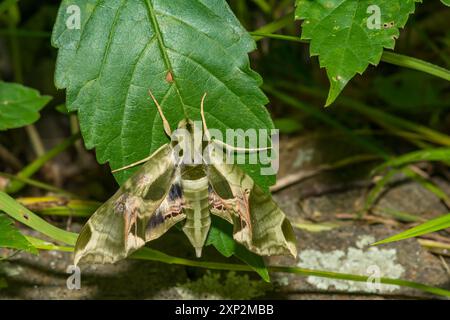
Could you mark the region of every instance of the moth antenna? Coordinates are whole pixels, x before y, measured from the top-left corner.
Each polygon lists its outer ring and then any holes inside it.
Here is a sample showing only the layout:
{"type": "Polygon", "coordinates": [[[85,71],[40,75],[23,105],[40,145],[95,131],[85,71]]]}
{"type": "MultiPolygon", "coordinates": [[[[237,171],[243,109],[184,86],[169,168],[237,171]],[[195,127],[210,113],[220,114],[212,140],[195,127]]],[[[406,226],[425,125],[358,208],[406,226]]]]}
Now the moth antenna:
{"type": "Polygon", "coordinates": [[[144,163],[148,161],[151,157],[152,156],[150,156],[146,158],[138,161],[136,162],[121,168],[113,170],[112,173],[114,173],[129,169],[136,166],[144,163]]]}
{"type": "Polygon", "coordinates": [[[171,129],[169,123],[165,117],[164,115],[161,107],[151,91],[152,90],[149,90],[149,94],[154,102],[162,119],[165,132],[170,138],[172,135],[171,129]]]}
{"type": "Polygon", "coordinates": [[[225,143],[225,142],[219,140],[214,139],[212,142],[219,145],[223,147],[227,150],[232,152],[243,153],[252,153],[264,151],[273,149],[271,148],[273,147],[255,148],[248,148],[236,147],[225,143]]]}
{"type": "Polygon", "coordinates": [[[250,153],[263,151],[272,149],[272,147],[258,148],[244,148],[236,147],[229,145],[222,141],[214,139],[211,138],[206,122],[206,119],[204,113],[204,101],[207,95],[207,93],[205,93],[202,98],[201,103],[201,109],[200,107],[202,121],[204,130],[204,133],[208,141],[220,145],[229,151],[238,152],[246,152],[250,153]]]}
{"type": "Polygon", "coordinates": [[[201,103],[201,107],[200,109],[201,113],[201,117],[203,125],[204,133],[209,143],[210,141],[211,143],[211,138],[209,132],[206,122],[205,116],[204,113],[204,102],[207,95],[207,93],[205,92],[202,98],[201,103]]]}

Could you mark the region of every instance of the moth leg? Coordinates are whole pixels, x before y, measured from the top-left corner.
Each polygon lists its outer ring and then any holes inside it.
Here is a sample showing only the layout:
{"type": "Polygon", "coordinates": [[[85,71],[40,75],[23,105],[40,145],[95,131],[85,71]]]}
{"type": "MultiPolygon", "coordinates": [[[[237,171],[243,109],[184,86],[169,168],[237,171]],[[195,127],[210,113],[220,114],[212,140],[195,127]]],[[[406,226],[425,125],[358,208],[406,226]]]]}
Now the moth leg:
{"type": "Polygon", "coordinates": [[[250,209],[249,202],[250,190],[246,189],[245,189],[242,195],[237,196],[236,207],[236,212],[239,217],[241,225],[241,229],[242,229],[246,226],[248,226],[250,233],[252,232],[252,227],[250,215],[250,209]],[[244,221],[245,225],[242,225],[244,221]]]}
{"type": "Polygon", "coordinates": [[[210,210],[212,214],[214,214],[218,216],[232,224],[233,224],[232,214],[235,215],[235,199],[223,199],[220,197],[214,192],[210,192],[209,197],[210,210]]]}
{"type": "Polygon", "coordinates": [[[183,205],[179,204],[175,205],[170,206],[166,214],[164,215],[164,219],[166,220],[174,217],[182,213],[184,208],[185,208],[183,205]]]}
{"type": "Polygon", "coordinates": [[[245,190],[243,194],[231,199],[224,199],[219,196],[214,192],[210,192],[209,199],[212,213],[217,215],[225,219],[233,224],[233,219],[230,213],[239,219],[240,227],[242,229],[248,226],[250,233],[252,229],[250,217],[249,197],[250,193],[248,190],[245,190]]]}
{"type": "Polygon", "coordinates": [[[221,211],[228,210],[234,210],[235,206],[235,199],[226,199],[226,200],[221,198],[214,193],[210,193],[210,194],[209,198],[210,204],[213,208],[221,211]]]}

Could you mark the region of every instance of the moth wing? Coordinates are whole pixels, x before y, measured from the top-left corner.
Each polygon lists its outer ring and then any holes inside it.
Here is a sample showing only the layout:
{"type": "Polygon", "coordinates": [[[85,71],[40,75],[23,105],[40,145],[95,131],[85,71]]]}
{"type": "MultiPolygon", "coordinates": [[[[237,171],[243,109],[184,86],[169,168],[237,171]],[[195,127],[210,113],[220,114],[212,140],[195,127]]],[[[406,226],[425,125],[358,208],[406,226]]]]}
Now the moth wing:
{"type": "Polygon", "coordinates": [[[259,255],[274,255],[289,254],[296,257],[297,253],[295,235],[288,219],[269,194],[267,194],[241,169],[235,164],[226,164],[222,154],[212,150],[208,174],[209,180],[212,188],[210,198],[212,202],[215,198],[223,201],[220,207],[211,206],[211,212],[233,223],[234,227],[233,237],[238,242],[242,244],[251,251],[259,255]]]}
{"type": "Polygon", "coordinates": [[[146,235],[149,223],[157,212],[164,214],[159,208],[166,198],[175,178],[176,167],[172,158],[172,148],[170,144],[166,144],[156,151],[148,161],[134,174],[128,179],[116,193],[95,212],[82,229],[75,247],[75,265],[81,261],[89,263],[113,263],[125,258],[144,245],[147,240],[146,235]]]}
{"type": "Polygon", "coordinates": [[[154,214],[152,214],[147,224],[145,232],[145,238],[146,242],[151,241],[160,237],[174,225],[186,218],[186,216],[183,211],[184,200],[179,182],[176,178],[175,181],[171,186],[169,191],[164,200],[154,214]]]}

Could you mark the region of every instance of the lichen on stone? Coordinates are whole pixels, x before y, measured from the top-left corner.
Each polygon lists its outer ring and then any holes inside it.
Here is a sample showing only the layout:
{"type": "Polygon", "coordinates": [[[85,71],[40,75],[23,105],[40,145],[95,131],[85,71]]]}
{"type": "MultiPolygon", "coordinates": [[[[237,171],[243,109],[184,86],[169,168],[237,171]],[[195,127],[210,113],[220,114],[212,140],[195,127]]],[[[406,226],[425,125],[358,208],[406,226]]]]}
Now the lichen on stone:
{"type": "Polygon", "coordinates": [[[336,250],[325,252],[314,250],[303,250],[299,255],[300,262],[298,264],[299,267],[304,268],[336,272],[357,275],[361,275],[370,277],[367,282],[360,282],[310,276],[307,278],[307,282],[320,289],[326,290],[333,288],[340,291],[353,292],[385,293],[397,290],[399,286],[380,284],[379,277],[400,278],[405,270],[403,266],[397,262],[397,250],[393,248],[387,249],[376,247],[365,248],[369,244],[376,241],[372,236],[366,235],[359,237],[355,244],[357,247],[349,247],[346,251],[340,250],[336,250]]]}

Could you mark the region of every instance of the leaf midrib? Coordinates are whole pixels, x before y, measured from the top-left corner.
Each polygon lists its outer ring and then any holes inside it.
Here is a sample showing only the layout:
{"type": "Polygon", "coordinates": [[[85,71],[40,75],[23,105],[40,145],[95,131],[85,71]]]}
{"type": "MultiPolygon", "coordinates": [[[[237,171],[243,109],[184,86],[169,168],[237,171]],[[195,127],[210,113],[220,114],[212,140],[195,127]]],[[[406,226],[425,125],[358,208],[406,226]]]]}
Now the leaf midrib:
{"type": "Polygon", "coordinates": [[[155,33],[159,48],[163,58],[163,60],[168,72],[171,72],[174,78],[172,85],[174,85],[178,94],[182,107],[185,118],[189,119],[185,104],[179,90],[174,73],[174,71],[165,46],[161,30],[160,30],[155,11],[153,4],[151,0],[145,0],[145,6],[146,4],[149,20],[155,33]]]}

